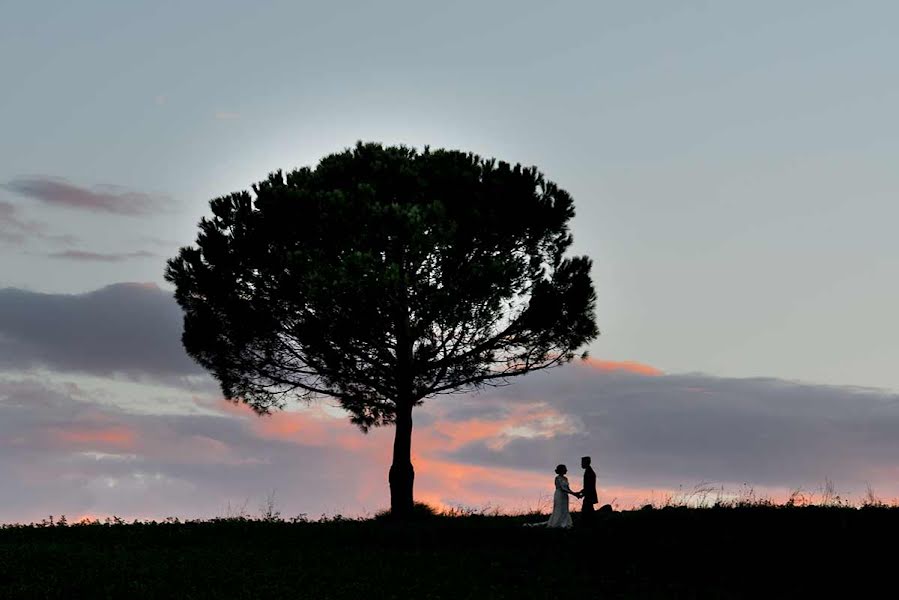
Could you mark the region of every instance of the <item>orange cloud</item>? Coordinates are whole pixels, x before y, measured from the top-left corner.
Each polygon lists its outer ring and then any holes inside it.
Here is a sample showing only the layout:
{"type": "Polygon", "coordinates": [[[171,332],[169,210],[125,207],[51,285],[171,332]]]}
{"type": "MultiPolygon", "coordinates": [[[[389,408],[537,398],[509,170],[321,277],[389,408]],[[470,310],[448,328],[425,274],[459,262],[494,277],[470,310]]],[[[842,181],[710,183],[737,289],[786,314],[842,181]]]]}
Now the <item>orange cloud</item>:
{"type": "Polygon", "coordinates": [[[459,422],[436,422],[431,427],[422,430],[418,444],[419,448],[423,446],[428,449],[440,448],[444,450],[454,450],[466,444],[476,441],[498,439],[502,433],[513,421],[507,420],[486,421],[473,419],[459,422]]]}
{"type": "Polygon", "coordinates": [[[425,455],[417,453],[414,459],[416,470],[416,498],[437,508],[444,509],[461,505],[474,507],[495,506],[511,511],[538,508],[541,496],[553,492],[553,474],[545,475],[524,470],[469,465],[445,460],[433,459],[425,455]]]}
{"type": "Polygon", "coordinates": [[[269,439],[275,439],[292,442],[303,445],[323,445],[333,438],[333,434],[329,429],[327,423],[306,413],[286,412],[278,412],[268,416],[257,417],[253,416],[252,427],[255,432],[262,437],[269,439]]]}
{"type": "MultiPolygon", "coordinates": [[[[415,461],[416,467],[416,500],[444,510],[462,505],[473,508],[496,507],[507,513],[530,512],[535,511],[545,513],[551,512],[554,492],[554,472],[540,473],[527,470],[468,465],[418,456],[415,461]]],[[[650,503],[661,505],[667,499],[676,497],[675,490],[603,486],[600,479],[598,487],[599,504],[613,504],[616,509],[637,507],[650,503]]],[[[571,472],[568,477],[572,490],[579,490],[582,486],[580,472],[571,472]]],[[[570,507],[572,511],[580,510],[580,501],[571,498],[570,507]]]]}
{"type": "Polygon", "coordinates": [[[82,513],[71,519],[69,523],[88,523],[105,520],[104,519],[113,516],[111,515],[101,514],[86,512],[87,513],[82,513]]]}
{"type": "Polygon", "coordinates": [[[136,437],[136,432],[128,428],[120,426],[112,426],[110,427],[87,427],[67,429],[54,428],[50,431],[56,439],[66,444],[81,446],[113,446],[119,448],[133,448],[136,437]]]}
{"type": "Polygon", "coordinates": [[[664,375],[663,371],[652,366],[634,361],[612,361],[596,359],[591,357],[582,362],[594,369],[605,371],[624,371],[640,375],[653,376],[664,375]]]}
{"type": "MultiPolygon", "coordinates": [[[[546,437],[571,431],[573,426],[565,416],[543,402],[510,406],[507,413],[493,419],[475,418],[453,421],[444,419],[446,409],[442,406],[424,408],[438,417],[431,425],[415,428],[412,459],[416,470],[416,499],[442,509],[460,505],[476,507],[485,505],[502,506],[504,510],[526,510],[540,508],[541,499],[551,498],[554,473],[544,474],[521,469],[496,468],[462,463],[434,456],[474,442],[482,442],[498,447],[516,437],[546,437]]],[[[353,477],[353,489],[348,491],[359,506],[382,507],[387,499],[387,472],[392,459],[393,428],[379,428],[364,436],[343,417],[334,416],[314,407],[300,411],[278,412],[260,418],[246,406],[223,402],[218,408],[246,421],[258,437],[294,442],[298,444],[338,448],[356,457],[359,465],[369,465],[353,477]]]]}
{"type": "Polygon", "coordinates": [[[542,403],[513,406],[507,415],[494,419],[485,419],[475,418],[458,421],[437,420],[433,425],[419,431],[414,444],[421,450],[430,451],[434,450],[452,451],[471,443],[483,441],[492,449],[500,449],[514,438],[550,438],[556,435],[572,433],[577,430],[577,425],[568,417],[542,403]]]}
{"type": "Polygon", "coordinates": [[[275,411],[268,415],[258,415],[246,404],[233,402],[222,399],[211,406],[216,409],[247,421],[253,432],[260,438],[285,441],[308,446],[323,446],[331,444],[345,436],[338,435],[346,430],[346,419],[331,417],[318,406],[305,407],[301,410],[283,410],[275,411]]]}
{"type": "MultiPolygon", "coordinates": [[[[532,470],[468,464],[447,458],[445,454],[473,443],[482,443],[497,450],[516,437],[547,438],[579,431],[580,421],[556,409],[550,402],[509,403],[494,417],[449,418],[453,405],[434,402],[420,409],[435,418],[426,426],[416,426],[413,435],[413,463],[416,471],[415,494],[417,500],[441,509],[465,506],[478,508],[488,506],[511,512],[551,510],[554,474],[549,467],[546,472],[532,470]]],[[[334,415],[314,405],[299,411],[278,411],[269,416],[258,417],[245,405],[222,401],[216,408],[246,421],[253,433],[261,438],[293,442],[299,445],[338,448],[354,458],[352,489],[345,490],[358,506],[371,510],[384,507],[389,498],[387,476],[392,457],[393,427],[379,428],[364,436],[343,417],[334,415]]],[[[673,491],[636,488],[603,488],[600,480],[600,501],[624,507],[638,506],[674,495],[673,491]]],[[[589,368],[605,371],[622,371],[649,376],[661,375],[661,371],[650,366],[631,361],[618,362],[587,359],[589,368]]],[[[570,478],[573,489],[580,489],[580,473],[575,469],[570,478]]],[[[572,511],[580,505],[572,500],[572,511]]]]}

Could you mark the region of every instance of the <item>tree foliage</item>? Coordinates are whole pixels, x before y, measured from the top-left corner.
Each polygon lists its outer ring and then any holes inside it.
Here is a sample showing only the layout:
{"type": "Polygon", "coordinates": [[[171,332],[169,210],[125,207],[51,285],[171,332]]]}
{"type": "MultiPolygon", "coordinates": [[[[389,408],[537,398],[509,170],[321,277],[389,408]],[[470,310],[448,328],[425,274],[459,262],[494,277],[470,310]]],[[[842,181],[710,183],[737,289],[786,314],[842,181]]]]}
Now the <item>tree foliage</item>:
{"type": "Polygon", "coordinates": [[[398,405],[417,405],[428,396],[472,388],[571,360],[577,349],[597,336],[590,258],[564,256],[573,241],[567,226],[574,213],[572,197],[536,170],[457,151],[388,147],[359,143],[352,149],[323,158],[315,168],[303,167],[285,175],[278,171],[252,186],[254,194],[243,191],[211,200],[212,218],[202,218],[195,247],[185,247],[167,264],[166,279],[176,285],[176,299],[185,312],[183,343],[188,353],[217,377],[227,398],[245,401],[260,414],[283,406],[289,397],[333,396],[362,430],[394,422],[398,405]]]}

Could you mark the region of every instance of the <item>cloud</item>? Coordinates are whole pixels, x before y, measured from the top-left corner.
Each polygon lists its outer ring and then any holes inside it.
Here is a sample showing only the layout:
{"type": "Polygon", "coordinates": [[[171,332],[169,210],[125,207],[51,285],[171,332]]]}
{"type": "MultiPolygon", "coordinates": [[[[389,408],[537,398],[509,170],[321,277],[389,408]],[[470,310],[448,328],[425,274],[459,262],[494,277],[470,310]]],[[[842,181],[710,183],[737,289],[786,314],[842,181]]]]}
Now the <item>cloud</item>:
{"type": "Polygon", "coordinates": [[[199,375],[204,372],[184,353],[180,340],[182,329],[182,313],[169,292],[160,289],[153,284],[134,284],[124,283],[109,286],[86,294],[46,294],[10,288],[0,290],[0,369],[24,369],[40,367],[62,372],[79,372],[103,376],[124,375],[135,378],[170,379],[199,375]]]}
{"type": "Polygon", "coordinates": [[[326,438],[308,438],[306,420],[312,427],[323,418],[310,413],[287,438],[280,425],[266,430],[271,423],[292,418],[288,412],[273,418],[260,418],[248,412],[229,410],[225,401],[204,400],[216,410],[197,414],[137,414],[96,402],[62,383],[20,376],[0,376],[0,476],[6,484],[0,488],[0,522],[34,521],[48,515],[118,515],[130,518],[199,517],[224,516],[229,503],[235,508],[248,501],[252,513],[266,494],[276,489],[280,508],[296,513],[319,511],[361,512],[367,505],[357,491],[379,489],[368,499],[381,503],[386,489],[386,470],[360,450],[344,450],[335,438],[351,428],[343,419],[326,418],[330,429],[326,438]]]}
{"type": "Polygon", "coordinates": [[[40,222],[22,219],[16,206],[8,202],[0,201],[0,242],[14,244],[21,244],[30,239],[37,239],[67,244],[75,243],[76,237],[69,235],[63,235],[49,234],[45,225],[40,222]]]}
{"type": "MultiPolygon", "coordinates": [[[[592,455],[602,477],[615,485],[666,488],[711,481],[731,486],[746,483],[768,488],[814,487],[829,478],[857,493],[869,482],[899,492],[895,482],[877,475],[881,469],[897,465],[899,454],[899,394],[881,390],[815,385],[774,379],[719,378],[700,374],[646,376],[625,372],[597,372],[586,365],[575,365],[556,372],[533,375],[526,385],[486,393],[478,405],[489,406],[483,419],[497,421],[508,417],[520,405],[544,404],[578,423],[578,428],[560,435],[524,437],[499,444],[474,439],[465,446],[442,453],[445,459],[481,465],[525,468],[543,462],[548,469],[554,462],[575,461],[582,455],[592,455]],[[495,409],[504,406],[505,415],[495,409]]],[[[466,418],[477,419],[477,406],[470,406],[466,418]]]]}
{"type": "MultiPolygon", "coordinates": [[[[135,432],[127,428],[121,427],[97,427],[81,428],[68,426],[64,428],[59,427],[49,431],[55,435],[62,445],[70,447],[77,447],[82,446],[89,449],[100,448],[107,450],[114,450],[127,449],[133,447],[135,432]]],[[[116,454],[107,454],[104,456],[119,456],[116,454]]]]}
{"type": "Polygon", "coordinates": [[[4,241],[18,243],[24,240],[27,235],[32,235],[38,232],[41,228],[40,224],[33,222],[28,222],[21,220],[18,216],[16,207],[10,203],[6,202],[0,201],[0,241],[4,241]]]}
{"type": "Polygon", "coordinates": [[[235,112],[223,111],[218,111],[214,113],[215,119],[220,120],[236,120],[240,118],[240,114],[235,112]]]}
{"type": "Polygon", "coordinates": [[[68,250],[59,252],[47,253],[46,257],[78,261],[99,262],[120,262],[135,258],[144,258],[157,257],[157,254],[146,251],[139,251],[123,253],[100,253],[76,250],[68,250]]]}
{"type": "MultiPolygon", "coordinates": [[[[820,386],[765,379],[727,379],[698,375],[647,376],[618,371],[609,373],[578,364],[523,378],[518,384],[477,394],[433,398],[416,411],[413,444],[417,498],[439,506],[498,506],[508,510],[550,507],[554,465],[567,462],[573,487],[579,487],[579,457],[591,454],[598,472],[600,501],[636,506],[706,481],[736,491],[744,482],[782,500],[797,486],[813,492],[830,477],[840,493],[861,497],[868,483],[887,500],[899,496],[899,396],[884,391],[820,386]]],[[[39,519],[46,514],[117,514],[128,518],[211,517],[248,501],[251,513],[273,489],[284,514],[369,514],[389,504],[386,476],[390,464],[393,429],[384,427],[363,435],[325,402],[260,418],[243,405],[229,403],[212,393],[196,395],[172,389],[168,403],[180,403],[183,410],[162,414],[124,409],[127,388],[100,393],[59,377],[0,376],[0,475],[7,484],[0,489],[0,521],[39,519]]]]}
{"type": "Polygon", "coordinates": [[[132,216],[154,214],[164,209],[167,199],[141,192],[132,191],[117,185],[98,185],[88,189],[74,185],[62,178],[39,176],[37,177],[20,177],[0,186],[5,189],[42,202],[49,205],[65,207],[93,212],[132,216]]]}
{"type": "Polygon", "coordinates": [[[623,371],[643,375],[663,375],[662,371],[655,367],[634,361],[613,361],[596,359],[591,357],[582,362],[584,364],[600,371],[623,371]]]}
{"type": "MultiPolygon", "coordinates": [[[[16,289],[0,290],[0,371],[0,436],[0,478],[16,483],[0,491],[0,519],[33,508],[138,515],[211,516],[230,500],[255,499],[276,488],[286,511],[357,514],[387,506],[386,472],[390,462],[393,429],[384,427],[364,436],[327,402],[259,419],[246,407],[221,401],[214,381],[187,357],[180,346],[181,314],[170,293],[151,284],[119,284],[81,295],[40,294],[16,289]],[[108,391],[60,382],[82,374],[108,378],[108,391]],[[54,371],[36,376],[8,372],[40,367],[54,371]],[[122,382],[121,374],[133,381],[161,382],[169,388],[122,382]],[[188,393],[184,380],[202,382],[188,393]],[[60,481],[77,491],[67,495],[60,481]]],[[[782,498],[798,486],[813,491],[829,477],[841,492],[860,496],[868,483],[888,498],[899,496],[899,394],[875,389],[819,385],[765,378],[739,379],[696,374],[665,374],[642,362],[590,360],[512,380],[509,386],[429,399],[416,411],[413,450],[418,497],[442,506],[493,504],[512,510],[545,504],[551,493],[554,465],[567,462],[576,485],[579,457],[591,455],[598,471],[601,502],[639,503],[704,481],[734,489],[746,483],[782,498]]]]}

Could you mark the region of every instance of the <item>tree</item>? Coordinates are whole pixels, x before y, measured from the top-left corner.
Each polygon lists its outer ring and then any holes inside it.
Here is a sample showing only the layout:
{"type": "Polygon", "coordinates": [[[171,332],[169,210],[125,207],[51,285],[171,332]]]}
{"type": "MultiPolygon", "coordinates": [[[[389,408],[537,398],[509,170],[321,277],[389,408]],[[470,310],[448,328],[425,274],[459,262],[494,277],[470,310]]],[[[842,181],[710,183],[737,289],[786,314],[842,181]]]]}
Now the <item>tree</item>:
{"type": "Polygon", "coordinates": [[[387,147],[359,142],[354,148],[322,158],[315,169],[304,167],[284,175],[279,170],[252,187],[255,197],[244,191],[211,200],[212,219],[202,218],[195,247],[184,247],[167,264],[165,278],[176,286],[175,298],[184,311],[183,345],[190,356],[216,376],[226,399],[245,402],[261,415],[284,406],[289,398],[335,397],[363,432],[380,425],[395,424],[393,461],[389,474],[392,514],[404,518],[412,511],[414,470],[411,461],[412,410],[427,397],[506,382],[507,378],[569,362],[580,347],[597,337],[590,258],[564,256],[572,241],[567,224],[574,214],[572,197],[536,170],[457,151],[387,147]]]}

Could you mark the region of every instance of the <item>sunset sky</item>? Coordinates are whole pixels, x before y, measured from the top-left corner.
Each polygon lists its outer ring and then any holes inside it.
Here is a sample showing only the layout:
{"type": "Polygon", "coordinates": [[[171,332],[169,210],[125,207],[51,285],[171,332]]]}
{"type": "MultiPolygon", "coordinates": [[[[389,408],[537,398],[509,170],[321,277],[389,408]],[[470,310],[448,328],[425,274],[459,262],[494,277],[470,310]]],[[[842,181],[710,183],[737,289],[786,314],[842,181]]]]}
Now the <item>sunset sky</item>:
{"type": "Polygon", "coordinates": [[[246,188],[274,170],[306,166],[359,140],[459,149],[536,167],[575,197],[574,252],[593,257],[601,337],[590,347],[591,359],[475,395],[441,396],[416,411],[413,446],[417,497],[437,505],[498,506],[512,511],[549,505],[554,465],[567,462],[576,481],[580,455],[595,457],[601,503],[636,504],[705,484],[782,496],[797,488],[814,492],[830,478],[839,493],[861,496],[869,485],[883,498],[899,497],[899,240],[899,138],[898,5],[893,2],[461,2],[0,2],[0,480],[0,522],[35,520],[45,516],[210,517],[257,508],[272,491],[283,514],[370,514],[387,506],[391,429],[361,435],[328,400],[263,419],[223,401],[216,385],[180,348],[181,314],[163,277],[164,261],[193,240],[210,198],[246,188]]]}

